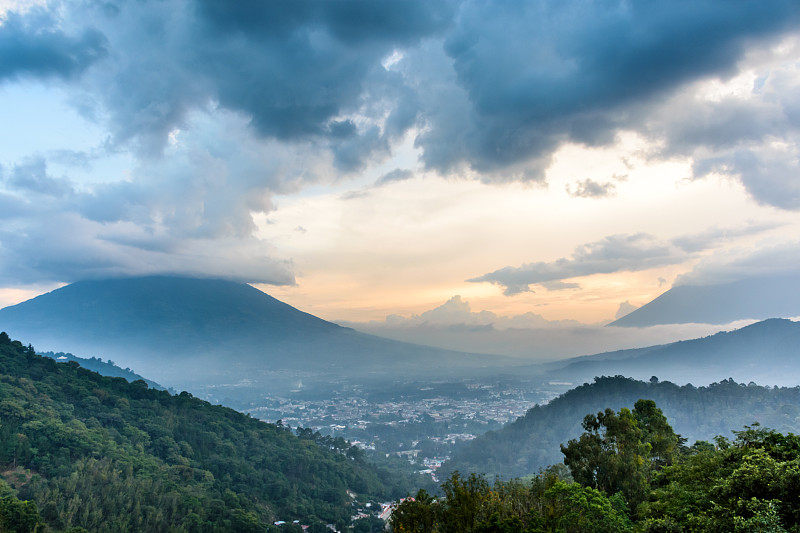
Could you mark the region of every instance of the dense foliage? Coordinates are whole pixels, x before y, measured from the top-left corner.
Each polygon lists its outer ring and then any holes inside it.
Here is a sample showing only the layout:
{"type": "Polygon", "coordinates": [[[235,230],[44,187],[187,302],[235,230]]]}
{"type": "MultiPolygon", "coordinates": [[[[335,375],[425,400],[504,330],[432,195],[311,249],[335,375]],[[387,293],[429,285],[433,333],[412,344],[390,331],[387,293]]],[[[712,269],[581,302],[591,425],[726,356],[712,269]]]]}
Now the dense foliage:
{"type": "Polygon", "coordinates": [[[405,499],[392,513],[391,524],[393,533],[505,533],[580,532],[615,533],[630,530],[630,524],[624,503],[620,497],[608,498],[598,490],[563,481],[552,471],[534,478],[530,483],[496,481],[492,486],[483,478],[473,474],[464,479],[456,472],[442,486],[443,498],[433,498],[424,491],[418,492],[415,498],[405,499]]]}
{"type": "MultiPolygon", "coordinates": [[[[289,428],[264,423],[227,408],[209,404],[183,392],[178,395],[148,388],[144,382],[105,377],[79,367],[76,362],[62,363],[43,357],[2,333],[0,337],[0,467],[8,486],[0,486],[0,520],[39,520],[41,529],[68,530],[77,526],[90,531],[266,531],[275,520],[298,520],[311,526],[310,531],[325,531],[325,523],[349,524],[352,494],[385,498],[409,490],[409,486],[366,463],[361,451],[340,439],[328,439],[307,431],[296,437],[289,428]]],[[[30,531],[22,526],[16,529],[3,525],[0,530],[30,531]]]]}
{"type": "Polygon", "coordinates": [[[621,493],[633,510],[646,498],[647,492],[655,472],[662,467],[673,463],[677,457],[683,439],[674,432],[661,411],[652,400],[638,400],[635,405],[633,411],[623,408],[617,413],[610,409],[585,417],[583,422],[584,434],[578,439],[572,439],[566,446],[562,445],[561,450],[565,457],[564,462],[569,468],[573,478],[582,485],[601,490],[608,494],[621,493]]]}
{"type": "Polygon", "coordinates": [[[800,437],[752,426],[736,433],[733,442],[718,436],[715,445],[701,441],[689,448],[685,447],[652,401],[640,400],[632,411],[625,408],[616,413],[609,409],[584,418],[585,433],[562,447],[569,476],[555,466],[534,477],[530,482],[497,480],[493,486],[475,473],[464,479],[456,472],[442,486],[443,496],[435,499],[423,491],[399,504],[393,513],[391,522],[394,533],[553,533],[608,532],[654,533],[675,532],[717,533],[740,532],[786,533],[800,530],[800,437]]]}
{"type": "Polygon", "coordinates": [[[509,478],[525,476],[562,460],[558,446],[582,432],[581,423],[586,412],[596,412],[609,408],[617,410],[634,404],[639,398],[649,398],[656,402],[677,432],[692,442],[699,440],[712,440],[714,436],[730,434],[730,430],[756,422],[780,432],[800,432],[800,387],[764,387],[751,383],[747,385],[727,380],[704,387],[682,386],[666,381],[659,382],[655,377],[648,382],[617,376],[595,378],[594,383],[586,383],[567,392],[545,405],[538,405],[529,410],[523,417],[497,431],[491,431],[464,445],[443,468],[445,477],[456,470],[509,478]]]}
{"type": "Polygon", "coordinates": [[[640,506],[639,511],[642,518],[642,530],[650,532],[688,531],[713,532],[800,532],[800,437],[790,433],[786,435],[756,426],[750,426],[736,433],[732,442],[722,437],[715,438],[715,445],[700,441],[688,450],[679,462],[663,471],[655,481],[648,501],[640,506]]]}

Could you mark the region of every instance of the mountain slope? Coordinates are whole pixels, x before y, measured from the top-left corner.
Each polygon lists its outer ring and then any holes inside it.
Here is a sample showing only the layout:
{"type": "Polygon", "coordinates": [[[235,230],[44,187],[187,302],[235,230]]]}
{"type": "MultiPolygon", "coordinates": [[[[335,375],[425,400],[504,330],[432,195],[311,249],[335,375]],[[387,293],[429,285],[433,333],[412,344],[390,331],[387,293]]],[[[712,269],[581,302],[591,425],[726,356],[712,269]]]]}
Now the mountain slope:
{"type": "Polygon", "coordinates": [[[489,432],[465,444],[441,470],[442,477],[455,470],[482,473],[510,478],[535,473],[540,469],[563,461],[559,445],[579,436],[583,431],[581,424],[585,416],[609,408],[616,411],[623,407],[631,408],[638,399],[653,399],[677,432],[688,439],[690,444],[699,439],[709,440],[717,435],[730,436],[730,431],[756,422],[781,432],[798,432],[800,428],[800,387],[776,388],[741,384],[727,380],[706,387],[678,386],[670,382],[645,382],[617,376],[599,378],[569,391],[545,405],[532,408],[523,416],[499,430],[489,432]]]}
{"type": "Polygon", "coordinates": [[[769,319],[729,332],[720,332],[712,336],[643,349],[596,355],[564,361],[562,367],[549,372],[553,378],[574,381],[590,380],[597,375],[623,375],[640,379],[647,379],[653,375],[681,383],[705,384],[730,377],[745,382],[755,381],[762,384],[794,386],[800,383],[800,323],[784,319],[769,319]]]}
{"type": "Polygon", "coordinates": [[[119,367],[111,361],[104,362],[98,358],[82,358],[70,353],[39,352],[38,355],[53,359],[60,363],[65,363],[72,361],[78,363],[81,367],[107,377],[121,377],[130,382],[141,380],[145,382],[151,388],[162,390],[166,390],[163,386],[132,371],[128,368],[124,369],[119,367]]]}
{"type": "Polygon", "coordinates": [[[167,386],[188,387],[228,385],[230,391],[267,385],[273,388],[291,389],[308,380],[319,379],[332,380],[356,376],[388,379],[398,375],[445,375],[454,368],[477,370],[504,358],[463,353],[414,345],[367,335],[323,320],[289,306],[248,285],[220,280],[152,276],[152,277],[78,282],[0,311],[0,327],[17,337],[29,339],[40,349],[67,350],[80,355],[110,358],[167,386]]]}
{"type": "Polygon", "coordinates": [[[728,283],[698,286],[694,285],[686,285],[674,287],[644,306],[609,324],[609,326],[628,327],[643,327],[664,324],[691,323],[726,324],[737,320],[750,319],[758,320],[776,317],[788,318],[800,316],[800,275],[751,278],[728,283]]]}
{"type": "Polygon", "coordinates": [[[130,383],[120,378],[104,377],[79,367],[75,362],[61,363],[37,355],[3,333],[0,337],[0,468],[0,478],[16,489],[21,499],[35,501],[42,519],[56,531],[80,526],[93,532],[132,531],[265,531],[274,520],[298,520],[314,526],[313,531],[326,531],[325,523],[349,524],[351,497],[348,492],[383,498],[401,495],[411,488],[366,463],[361,452],[342,441],[311,434],[300,440],[288,428],[264,423],[233,410],[199,400],[184,392],[177,396],[149,388],[142,380],[130,383]]]}

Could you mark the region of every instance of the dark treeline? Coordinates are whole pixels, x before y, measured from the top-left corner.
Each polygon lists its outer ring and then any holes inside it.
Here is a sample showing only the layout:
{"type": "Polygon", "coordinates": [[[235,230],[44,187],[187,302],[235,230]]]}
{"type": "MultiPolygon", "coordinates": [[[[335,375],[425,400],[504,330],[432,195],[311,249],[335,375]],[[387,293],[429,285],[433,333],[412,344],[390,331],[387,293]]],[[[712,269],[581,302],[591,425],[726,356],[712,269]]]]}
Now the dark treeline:
{"type": "Polygon", "coordinates": [[[352,500],[348,490],[364,498],[390,499],[414,489],[409,479],[376,468],[366,462],[361,451],[340,439],[330,439],[308,431],[300,431],[300,439],[289,428],[261,422],[228,408],[212,405],[185,392],[178,395],[148,388],[144,382],[105,377],[82,368],[76,362],[62,363],[36,355],[32,348],[1,334],[0,342],[0,467],[4,481],[0,486],[0,531],[31,531],[34,523],[39,531],[126,531],[199,532],[228,531],[267,531],[275,520],[300,520],[313,533],[327,530],[325,524],[349,525],[352,500]]]}
{"type": "Polygon", "coordinates": [[[745,532],[784,533],[800,531],[800,437],[752,426],[735,433],[734,441],[718,436],[713,444],[702,440],[690,447],[674,432],[653,400],[639,400],[632,411],[624,407],[617,413],[610,409],[586,416],[582,425],[584,433],[560,447],[564,457],[561,467],[552,467],[527,481],[496,481],[493,485],[475,473],[463,478],[456,471],[442,486],[443,496],[435,498],[423,491],[402,502],[393,513],[391,522],[394,533],[634,533],[699,532],[718,533],[745,532]]]}
{"type": "Polygon", "coordinates": [[[161,389],[166,388],[157,383],[147,379],[128,368],[122,369],[110,360],[104,362],[99,357],[82,358],[71,353],[57,352],[36,352],[40,355],[54,359],[61,362],[76,361],[81,367],[98,373],[105,376],[114,377],[122,377],[129,381],[144,380],[150,388],[161,389]]]}
{"type": "Polygon", "coordinates": [[[444,477],[456,470],[510,478],[525,476],[562,460],[558,446],[580,432],[584,414],[609,408],[616,409],[632,405],[640,398],[654,399],[677,431],[691,442],[698,440],[711,440],[717,435],[730,435],[731,429],[757,423],[780,432],[800,432],[800,387],[766,387],[753,384],[746,385],[727,380],[704,387],[688,385],[680,386],[667,381],[659,382],[655,377],[648,382],[617,376],[595,378],[594,382],[584,384],[563,394],[545,405],[537,405],[520,418],[499,430],[486,433],[461,447],[443,467],[444,477]]]}

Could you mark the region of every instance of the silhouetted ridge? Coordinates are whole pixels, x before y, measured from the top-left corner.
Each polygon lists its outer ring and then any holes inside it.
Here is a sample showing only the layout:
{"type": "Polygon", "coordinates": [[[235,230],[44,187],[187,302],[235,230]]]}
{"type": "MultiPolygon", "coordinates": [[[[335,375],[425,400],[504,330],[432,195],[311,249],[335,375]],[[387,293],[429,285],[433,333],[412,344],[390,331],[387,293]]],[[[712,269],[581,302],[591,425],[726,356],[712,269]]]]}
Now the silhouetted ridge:
{"type": "Polygon", "coordinates": [[[730,377],[745,382],[753,381],[764,384],[795,385],[800,382],[800,323],[785,319],[769,319],[729,332],[721,332],[711,336],[643,349],[629,351],[630,357],[623,357],[625,352],[603,354],[564,361],[562,367],[551,371],[551,375],[561,379],[586,380],[598,375],[623,375],[643,379],[655,374],[680,383],[706,383],[730,377]]]}

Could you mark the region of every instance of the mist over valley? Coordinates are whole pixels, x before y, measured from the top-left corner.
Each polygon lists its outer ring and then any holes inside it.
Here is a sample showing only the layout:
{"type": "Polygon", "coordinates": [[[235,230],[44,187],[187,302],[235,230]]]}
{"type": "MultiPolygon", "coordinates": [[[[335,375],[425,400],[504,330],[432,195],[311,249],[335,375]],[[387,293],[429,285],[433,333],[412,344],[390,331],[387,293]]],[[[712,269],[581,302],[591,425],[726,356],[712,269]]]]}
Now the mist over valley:
{"type": "Polygon", "coordinates": [[[662,2],[550,0],[298,0],[287,2],[0,0],[0,530],[21,533],[582,533],[747,532],[800,533],[800,61],[800,3],[786,0],[662,2]]]}

